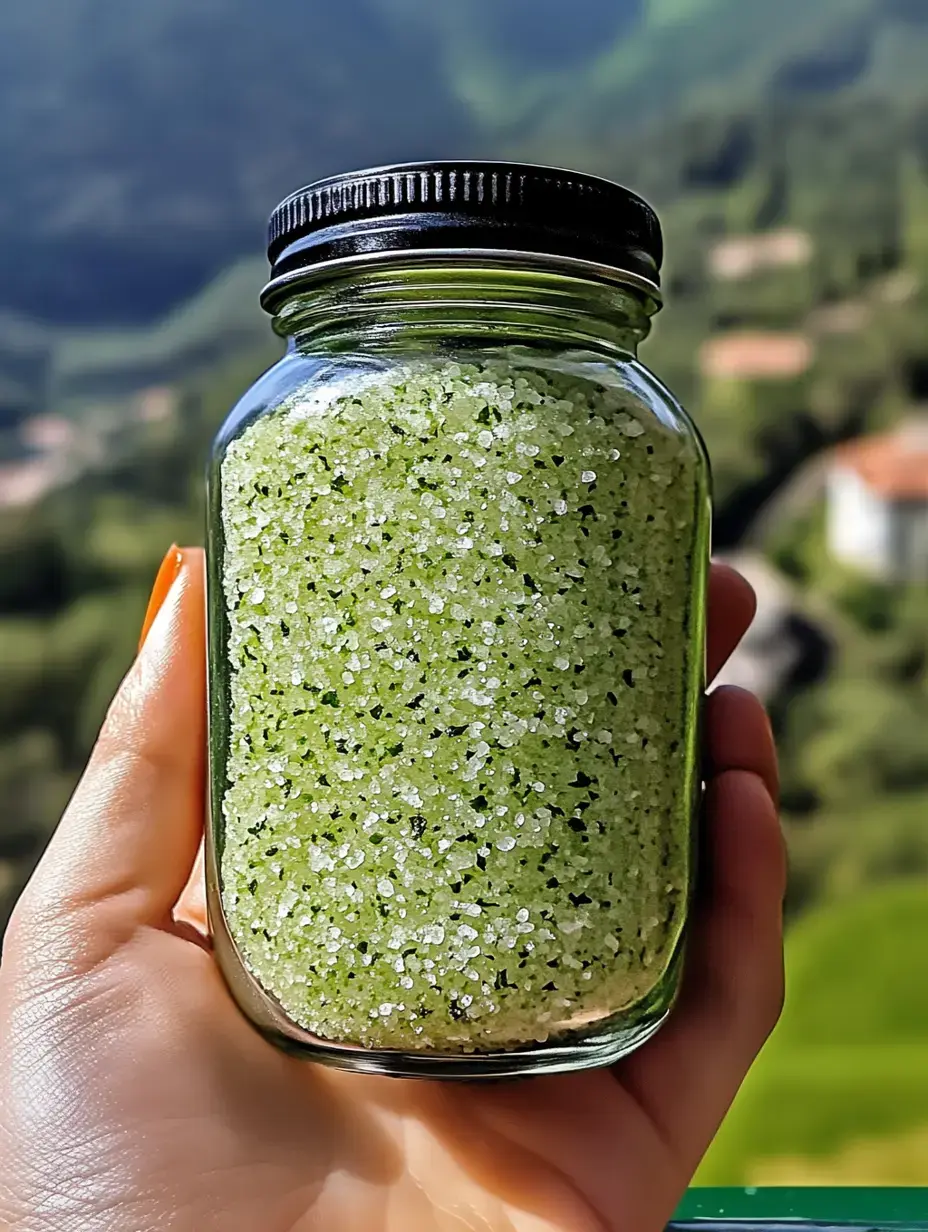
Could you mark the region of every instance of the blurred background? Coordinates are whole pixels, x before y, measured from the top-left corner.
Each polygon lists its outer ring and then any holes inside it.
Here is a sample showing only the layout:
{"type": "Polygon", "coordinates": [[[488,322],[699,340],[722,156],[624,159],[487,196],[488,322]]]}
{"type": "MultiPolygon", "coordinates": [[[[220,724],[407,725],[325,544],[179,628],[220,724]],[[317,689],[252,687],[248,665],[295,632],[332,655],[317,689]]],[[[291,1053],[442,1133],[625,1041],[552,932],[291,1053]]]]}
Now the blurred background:
{"type": "Polygon", "coordinates": [[[576,167],[623,180],[659,207],[668,241],[667,306],[643,355],[690,407],[711,448],[717,484],[717,550],[743,567],[761,597],[758,626],[726,676],[758,690],[771,707],[781,744],[791,871],[787,1013],[700,1174],[706,1184],[928,1184],[928,75],[928,0],[276,0],[34,0],[0,6],[0,843],[0,925],[54,827],[135,646],[152,577],[169,542],[202,542],[202,464],[211,436],[237,395],[278,352],[256,299],[264,276],[263,223],[278,198],[311,178],[361,165],[435,156],[515,157],[576,167]]]}

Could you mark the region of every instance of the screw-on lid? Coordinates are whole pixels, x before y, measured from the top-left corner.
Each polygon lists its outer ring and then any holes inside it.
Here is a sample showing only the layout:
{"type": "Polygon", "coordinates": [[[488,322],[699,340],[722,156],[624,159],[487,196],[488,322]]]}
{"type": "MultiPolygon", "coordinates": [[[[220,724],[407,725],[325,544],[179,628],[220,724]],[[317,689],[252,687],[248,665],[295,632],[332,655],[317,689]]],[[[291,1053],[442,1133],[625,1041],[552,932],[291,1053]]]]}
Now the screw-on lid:
{"type": "Polygon", "coordinates": [[[341,259],[423,251],[531,254],[540,257],[573,259],[613,270],[657,291],[663,254],[662,233],[657,215],[643,199],[617,183],[580,173],[538,166],[496,162],[447,161],[398,165],[345,174],[320,181],[289,196],[275,211],[270,221],[269,250],[273,281],[265,300],[270,308],[276,282],[341,259]]]}

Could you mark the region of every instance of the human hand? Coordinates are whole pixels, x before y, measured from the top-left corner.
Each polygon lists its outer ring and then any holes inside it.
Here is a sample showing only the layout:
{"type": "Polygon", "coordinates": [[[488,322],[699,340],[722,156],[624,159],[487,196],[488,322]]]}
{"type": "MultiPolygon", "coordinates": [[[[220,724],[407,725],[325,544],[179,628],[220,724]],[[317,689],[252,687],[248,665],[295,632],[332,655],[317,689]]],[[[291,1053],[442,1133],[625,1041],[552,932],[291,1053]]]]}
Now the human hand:
{"type": "MultiPolygon", "coordinates": [[[[205,666],[202,553],[187,550],[141,653],[114,703],[84,779],[10,924],[0,970],[0,1225],[19,1232],[566,1232],[659,1232],[675,1208],[749,1066],[778,1016],[782,995],[781,907],[785,858],[776,812],[776,765],[769,725],[757,701],[739,690],[719,690],[708,701],[704,868],[681,998],[668,1024],[647,1046],[610,1070],[484,1086],[400,1081],[339,1073],[282,1055],[256,1033],[234,1006],[201,933],[202,885],[194,867],[202,833],[205,780],[205,666]]],[[[710,605],[710,671],[716,673],[750,624],[754,600],[746,583],[728,569],[713,569],[710,605]]]]}

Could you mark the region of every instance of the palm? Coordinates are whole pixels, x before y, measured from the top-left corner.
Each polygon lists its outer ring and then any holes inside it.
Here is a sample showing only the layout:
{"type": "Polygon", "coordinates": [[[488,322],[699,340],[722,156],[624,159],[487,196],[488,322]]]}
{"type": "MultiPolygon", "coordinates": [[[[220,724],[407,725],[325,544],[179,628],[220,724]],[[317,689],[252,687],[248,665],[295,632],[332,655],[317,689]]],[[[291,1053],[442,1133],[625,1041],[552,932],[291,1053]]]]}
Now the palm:
{"type": "MultiPolygon", "coordinates": [[[[671,1022],[651,1044],[611,1071],[494,1085],[412,1083],[335,1073],[285,1056],[259,1037],[235,1009],[203,938],[169,911],[184,880],[163,865],[164,884],[138,887],[92,852],[99,884],[91,894],[82,888],[56,894],[89,842],[69,816],[13,927],[0,981],[0,1214],[21,1232],[120,1232],[169,1229],[179,1232],[378,1232],[482,1228],[489,1232],[659,1228],[669,1216],[776,1012],[778,999],[780,851],[770,800],[757,776],[772,776],[769,744],[745,695],[726,695],[710,711],[709,759],[718,772],[708,801],[714,864],[689,960],[686,988],[671,1022]],[[732,746],[747,739],[747,775],[738,775],[732,746]],[[746,910],[765,935],[747,938],[744,927],[746,910]]],[[[202,906],[196,880],[180,914],[195,923],[202,906]]]]}
{"type": "MultiPolygon", "coordinates": [[[[532,1211],[550,1223],[524,1222],[524,1227],[592,1228],[591,1210],[627,1210],[639,1176],[647,1176],[658,1192],[685,1179],[641,1108],[610,1072],[489,1087],[455,1087],[335,1074],[285,1056],[259,1038],[235,1010],[209,954],[191,941],[152,931],[134,941],[88,979],[94,995],[76,1004],[55,985],[15,1007],[2,1035],[17,1047],[16,1019],[27,1013],[50,1055],[65,1062],[46,1069],[45,1124],[30,1126],[58,1144],[62,1160],[82,1161],[72,1172],[65,1162],[58,1178],[61,1190],[77,1196],[74,1227],[95,1228],[82,1209],[87,1152],[93,1148],[93,1181],[123,1208],[137,1213],[139,1229],[159,1226],[151,1211],[183,1211],[186,1229],[221,1228],[225,1232],[442,1228],[450,1210],[489,1229],[519,1228],[532,1211]],[[111,1022],[112,1004],[133,1008],[111,1022]],[[378,1223],[387,1210],[391,1223],[378,1223]]],[[[68,1228],[66,1204],[55,1227],[68,1228]]]]}

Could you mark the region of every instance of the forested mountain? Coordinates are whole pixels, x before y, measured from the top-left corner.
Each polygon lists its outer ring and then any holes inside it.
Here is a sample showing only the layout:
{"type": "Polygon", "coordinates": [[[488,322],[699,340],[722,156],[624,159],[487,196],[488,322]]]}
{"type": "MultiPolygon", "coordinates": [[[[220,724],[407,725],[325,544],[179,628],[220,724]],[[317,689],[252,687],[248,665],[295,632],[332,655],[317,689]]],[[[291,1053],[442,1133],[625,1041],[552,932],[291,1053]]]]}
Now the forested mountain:
{"type": "Polygon", "coordinates": [[[855,92],[905,96],[920,80],[928,39],[928,7],[923,0],[577,0],[566,6],[555,0],[280,0],[272,6],[255,0],[35,0],[0,6],[0,305],[64,323],[148,320],[190,293],[234,258],[257,247],[268,208],[297,182],[352,165],[438,155],[519,153],[588,165],[602,146],[663,116],[708,109],[731,113],[772,98],[855,92]]]}
{"type": "Polygon", "coordinates": [[[302,178],[350,164],[464,148],[472,132],[467,112],[443,83],[433,35],[422,24],[401,26],[370,0],[340,0],[336,3],[247,0],[38,0],[0,6],[0,149],[4,186],[0,199],[0,299],[45,318],[110,321],[149,317],[192,291],[223,264],[260,244],[262,225],[276,198],[302,178]]]}
{"type": "Polygon", "coordinates": [[[595,138],[661,116],[711,106],[732,110],[767,99],[828,94],[851,90],[903,95],[920,88],[928,31],[928,7],[920,0],[656,0],[580,0],[566,7],[553,0],[462,0],[453,5],[428,5],[419,0],[381,0],[383,7],[415,18],[426,12],[438,33],[454,87],[488,129],[534,140],[595,138]]]}

